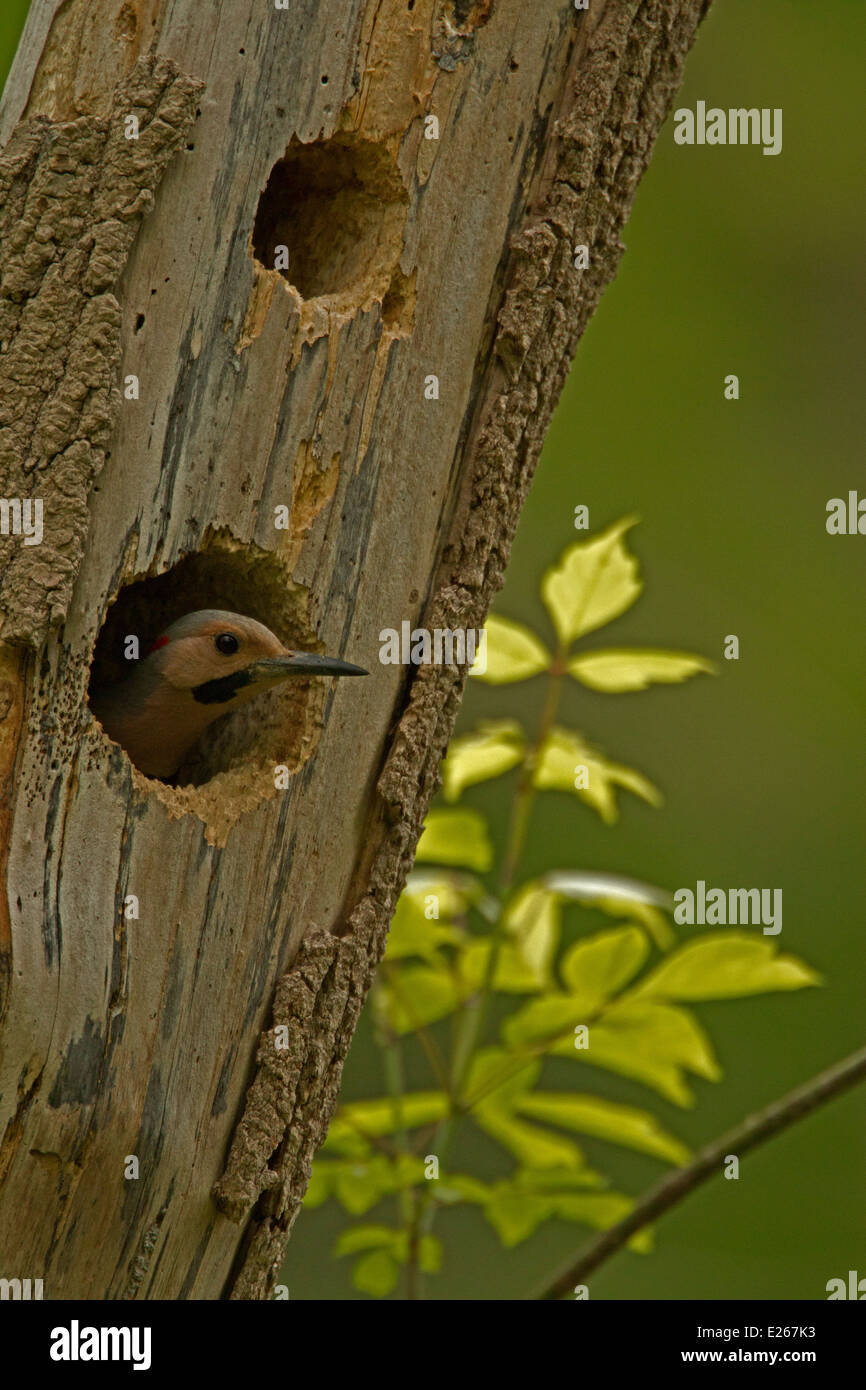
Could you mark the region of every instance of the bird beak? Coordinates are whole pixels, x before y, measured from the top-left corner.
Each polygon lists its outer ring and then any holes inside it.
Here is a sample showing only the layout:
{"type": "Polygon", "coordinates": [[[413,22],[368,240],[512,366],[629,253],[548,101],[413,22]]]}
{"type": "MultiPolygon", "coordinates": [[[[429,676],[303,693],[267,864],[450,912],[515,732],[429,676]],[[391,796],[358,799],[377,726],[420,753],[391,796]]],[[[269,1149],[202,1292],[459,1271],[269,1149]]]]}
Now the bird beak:
{"type": "Polygon", "coordinates": [[[243,703],[262,691],[273,687],[289,677],[315,675],[319,676],[364,675],[370,674],[360,667],[341,660],[312,653],[287,653],[283,656],[262,658],[228,675],[202,683],[191,690],[192,698],[198,703],[227,705],[238,696],[243,703]]]}
{"type": "Polygon", "coordinates": [[[245,669],[255,684],[261,681],[278,681],[290,676],[308,676],[312,675],[326,677],[351,675],[356,676],[370,674],[365,669],[337,658],[333,658],[313,653],[299,653],[282,657],[264,658],[253,663],[245,669]]]}

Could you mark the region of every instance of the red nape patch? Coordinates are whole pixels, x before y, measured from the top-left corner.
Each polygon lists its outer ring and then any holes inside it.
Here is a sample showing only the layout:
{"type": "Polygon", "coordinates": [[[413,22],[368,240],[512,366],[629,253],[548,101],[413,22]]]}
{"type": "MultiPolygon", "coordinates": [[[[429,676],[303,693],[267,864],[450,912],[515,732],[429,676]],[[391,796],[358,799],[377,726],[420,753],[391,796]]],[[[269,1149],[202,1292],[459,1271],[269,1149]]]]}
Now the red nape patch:
{"type": "Polygon", "coordinates": [[[150,654],[170,643],[171,639],[168,635],[162,635],[155,640],[147,650],[146,655],[150,654]]]}

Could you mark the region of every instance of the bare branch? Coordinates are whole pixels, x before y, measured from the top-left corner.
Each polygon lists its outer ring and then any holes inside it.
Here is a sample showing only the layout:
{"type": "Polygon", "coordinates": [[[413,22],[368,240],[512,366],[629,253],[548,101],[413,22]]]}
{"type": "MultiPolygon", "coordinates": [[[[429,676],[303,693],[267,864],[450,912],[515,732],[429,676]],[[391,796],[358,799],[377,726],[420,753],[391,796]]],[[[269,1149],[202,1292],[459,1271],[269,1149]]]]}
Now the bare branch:
{"type": "Polygon", "coordinates": [[[624,1219],[591,1241],[574,1262],[570,1264],[536,1297],[542,1300],[554,1300],[564,1297],[627,1242],[635,1233],[681,1201],[706,1180],[718,1173],[727,1154],[735,1154],[740,1157],[781,1132],[831,1099],[866,1079],[866,1051],[864,1047],[756,1114],[748,1117],[738,1126],[701,1150],[689,1164],[673,1172],[651,1188],[624,1219]]]}

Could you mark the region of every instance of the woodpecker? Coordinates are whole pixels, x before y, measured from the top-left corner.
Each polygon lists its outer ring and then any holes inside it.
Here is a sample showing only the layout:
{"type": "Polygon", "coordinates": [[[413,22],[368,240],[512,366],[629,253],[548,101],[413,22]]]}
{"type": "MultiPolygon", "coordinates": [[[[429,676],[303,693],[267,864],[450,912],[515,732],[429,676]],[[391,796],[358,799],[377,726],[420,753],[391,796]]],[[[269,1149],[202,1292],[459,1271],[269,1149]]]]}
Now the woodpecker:
{"type": "Polygon", "coordinates": [[[108,736],[123,747],[133,763],[148,776],[164,779],[174,776],[193,744],[213,721],[292,676],[368,675],[368,671],[340,659],[288,650],[268,628],[254,619],[232,612],[210,609],[190,613],[172,624],[152,644],[130,677],[103,691],[94,693],[90,706],[108,736]]]}

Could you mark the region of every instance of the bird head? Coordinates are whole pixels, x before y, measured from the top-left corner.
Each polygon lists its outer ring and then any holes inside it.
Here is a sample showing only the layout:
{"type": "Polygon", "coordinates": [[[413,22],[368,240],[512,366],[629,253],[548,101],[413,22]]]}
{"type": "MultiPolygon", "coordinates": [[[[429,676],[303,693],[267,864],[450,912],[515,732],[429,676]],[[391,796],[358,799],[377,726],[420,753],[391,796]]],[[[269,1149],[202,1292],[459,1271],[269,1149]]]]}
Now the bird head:
{"type": "Polygon", "coordinates": [[[291,677],[366,675],[365,669],[342,660],[286,648],[270,629],[250,617],[227,611],[212,609],[190,613],[169,626],[154,642],[128,678],[107,690],[93,692],[91,708],[107,734],[125,750],[134,764],[148,775],[164,778],[173,776],[191,748],[207,727],[222,715],[291,677]]]}
{"type": "Polygon", "coordinates": [[[164,683],[179,691],[189,691],[196,703],[235,706],[293,676],[368,675],[364,669],[336,658],[289,650],[265,625],[249,617],[221,610],[202,610],[188,615],[172,624],[151,646],[146,659],[164,683]]]}

